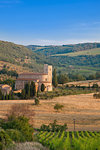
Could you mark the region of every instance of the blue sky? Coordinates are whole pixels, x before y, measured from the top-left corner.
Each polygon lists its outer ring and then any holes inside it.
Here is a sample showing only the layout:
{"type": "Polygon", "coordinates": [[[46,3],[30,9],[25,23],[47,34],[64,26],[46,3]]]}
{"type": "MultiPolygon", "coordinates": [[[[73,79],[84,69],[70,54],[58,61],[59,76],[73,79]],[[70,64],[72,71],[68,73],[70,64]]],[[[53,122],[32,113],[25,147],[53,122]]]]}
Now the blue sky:
{"type": "Polygon", "coordinates": [[[2,40],[14,42],[18,44],[28,45],[29,44],[50,45],[57,45],[74,43],[87,42],[100,42],[100,0],[0,0],[0,40],[2,40]]]}

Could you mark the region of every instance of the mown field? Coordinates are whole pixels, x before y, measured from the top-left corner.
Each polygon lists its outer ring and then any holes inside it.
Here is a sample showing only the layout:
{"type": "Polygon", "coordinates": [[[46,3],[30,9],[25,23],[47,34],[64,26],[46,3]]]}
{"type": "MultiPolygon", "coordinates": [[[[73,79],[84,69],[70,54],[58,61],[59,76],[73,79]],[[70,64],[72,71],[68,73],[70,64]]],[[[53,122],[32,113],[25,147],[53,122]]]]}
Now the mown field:
{"type": "Polygon", "coordinates": [[[100,132],[92,132],[84,131],[68,132],[62,131],[64,132],[50,132],[44,131],[46,132],[41,131],[37,136],[39,140],[39,142],[46,146],[47,146],[51,149],[49,150],[100,150],[100,132]]]}
{"type": "Polygon", "coordinates": [[[40,100],[40,104],[37,106],[34,105],[34,100],[12,100],[14,101],[8,100],[1,100],[0,103],[0,118],[5,118],[9,111],[13,105],[23,104],[27,104],[30,105],[30,109],[34,110],[35,116],[33,116],[33,120],[31,122],[34,126],[34,127],[38,128],[43,124],[48,124],[52,122],[56,119],[58,124],[62,124],[67,123],[69,132],[70,131],[73,131],[74,127],[73,123],[73,119],[77,120],[76,121],[76,130],[80,130],[99,131],[100,129],[100,99],[95,99],[93,98],[93,94],[82,94],[78,95],[74,95],[62,96],[47,100],[40,100]],[[58,103],[64,105],[64,108],[60,111],[58,112],[54,110],[54,106],[58,103]]]}
{"type": "Polygon", "coordinates": [[[100,48],[94,48],[96,49],[91,49],[83,51],[71,52],[69,53],[57,54],[51,56],[70,56],[74,57],[74,56],[87,55],[100,55],[100,48]]]}

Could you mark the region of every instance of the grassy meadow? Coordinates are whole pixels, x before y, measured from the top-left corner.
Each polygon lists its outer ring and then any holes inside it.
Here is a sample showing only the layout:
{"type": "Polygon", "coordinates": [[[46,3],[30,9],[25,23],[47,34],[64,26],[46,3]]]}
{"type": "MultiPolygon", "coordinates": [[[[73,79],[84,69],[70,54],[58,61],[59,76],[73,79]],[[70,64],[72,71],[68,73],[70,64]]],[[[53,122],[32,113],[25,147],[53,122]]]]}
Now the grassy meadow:
{"type": "Polygon", "coordinates": [[[74,56],[87,55],[100,55],[100,48],[96,48],[94,49],[90,49],[82,51],[72,52],[69,53],[57,54],[51,56],[70,56],[74,57],[74,56]]]}

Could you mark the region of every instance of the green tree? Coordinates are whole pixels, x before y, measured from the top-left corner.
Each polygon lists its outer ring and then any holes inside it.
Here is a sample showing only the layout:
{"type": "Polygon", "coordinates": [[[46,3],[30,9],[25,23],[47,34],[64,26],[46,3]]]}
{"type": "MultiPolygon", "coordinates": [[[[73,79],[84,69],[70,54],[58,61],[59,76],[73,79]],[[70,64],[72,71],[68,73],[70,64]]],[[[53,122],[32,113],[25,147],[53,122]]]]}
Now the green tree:
{"type": "Polygon", "coordinates": [[[8,99],[11,100],[12,99],[11,92],[10,92],[8,96],[8,99]]]}
{"type": "Polygon", "coordinates": [[[6,94],[6,100],[8,100],[8,94],[6,94]]]}
{"type": "Polygon", "coordinates": [[[68,82],[69,80],[68,76],[65,74],[60,74],[58,77],[58,83],[60,84],[64,84],[68,82]]]}
{"type": "Polygon", "coordinates": [[[15,99],[13,91],[11,96],[12,98],[13,101],[15,99]]]}
{"type": "Polygon", "coordinates": [[[60,109],[61,111],[64,106],[60,104],[56,103],[58,104],[55,104],[54,109],[58,111],[59,111],[60,109]]]}
{"type": "Polygon", "coordinates": [[[36,87],[34,82],[32,80],[30,87],[30,96],[33,97],[36,95],[36,87]]]}
{"type": "Polygon", "coordinates": [[[100,72],[96,72],[96,79],[100,79],[100,72]]]}
{"type": "Polygon", "coordinates": [[[25,99],[25,89],[23,89],[21,93],[21,98],[24,99],[25,99]]]}
{"type": "Polygon", "coordinates": [[[45,85],[43,84],[41,84],[41,90],[43,93],[45,89],[45,85]]]}
{"type": "Polygon", "coordinates": [[[30,84],[28,82],[25,86],[25,97],[26,99],[30,98],[30,84]]]}
{"type": "Polygon", "coordinates": [[[92,88],[99,88],[98,84],[96,83],[94,84],[93,84],[92,88]]]}
{"type": "Polygon", "coordinates": [[[33,128],[29,123],[29,119],[27,117],[23,116],[17,116],[19,117],[13,116],[14,117],[10,116],[9,115],[8,121],[2,121],[0,124],[1,127],[6,130],[7,129],[14,129],[19,131],[23,134],[21,135],[24,135],[25,141],[32,141],[33,139],[33,135],[34,129],[33,128]]]}
{"type": "Polygon", "coordinates": [[[39,97],[39,90],[37,90],[37,97],[39,97]]]}
{"type": "Polygon", "coordinates": [[[53,74],[53,79],[52,83],[53,81],[53,86],[56,87],[57,87],[58,83],[57,78],[56,69],[54,69],[53,74]]]}
{"type": "Polygon", "coordinates": [[[39,99],[37,98],[35,98],[35,105],[39,105],[39,99]]]}
{"type": "Polygon", "coordinates": [[[7,134],[5,130],[1,129],[0,130],[0,150],[4,150],[10,146],[11,146],[13,142],[12,141],[8,134],[7,134]]]}
{"type": "Polygon", "coordinates": [[[2,100],[2,93],[0,89],[0,100],[2,100]]]}
{"type": "Polygon", "coordinates": [[[2,96],[2,100],[5,100],[5,95],[3,94],[2,96]]]}

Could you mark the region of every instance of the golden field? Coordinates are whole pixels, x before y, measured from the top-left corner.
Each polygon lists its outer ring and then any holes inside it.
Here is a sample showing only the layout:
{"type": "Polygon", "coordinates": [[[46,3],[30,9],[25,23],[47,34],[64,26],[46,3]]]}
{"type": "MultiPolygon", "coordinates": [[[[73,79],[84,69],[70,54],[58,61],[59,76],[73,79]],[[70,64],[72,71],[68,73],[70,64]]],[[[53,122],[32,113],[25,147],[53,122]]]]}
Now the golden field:
{"type": "Polygon", "coordinates": [[[95,99],[93,98],[93,94],[83,94],[79,95],[74,95],[57,97],[51,100],[40,100],[40,104],[37,106],[34,105],[34,100],[12,100],[14,101],[8,100],[1,100],[0,103],[0,116],[1,118],[5,118],[6,115],[13,105],[22,104],[26,104],[30,105],[30,109],[34,110],[35,114],[35,116],[33,116],[34,122],[33,122],[35,127],[39,127],[43,124],[48,124],[56,119],[57,120],[59,124],[67,123],[68,127],[68,130],[73,130],[73,119],[77,120],[76,121],[76,130],[99,130],[100,128],[100,99],[95,99]],[[64,107],[62,110],[62,111],[57,112],[54,110],[54,106],[56,103],[59,103],[65,106],[64,107]]]}

